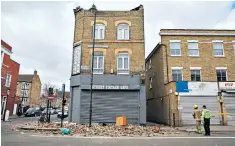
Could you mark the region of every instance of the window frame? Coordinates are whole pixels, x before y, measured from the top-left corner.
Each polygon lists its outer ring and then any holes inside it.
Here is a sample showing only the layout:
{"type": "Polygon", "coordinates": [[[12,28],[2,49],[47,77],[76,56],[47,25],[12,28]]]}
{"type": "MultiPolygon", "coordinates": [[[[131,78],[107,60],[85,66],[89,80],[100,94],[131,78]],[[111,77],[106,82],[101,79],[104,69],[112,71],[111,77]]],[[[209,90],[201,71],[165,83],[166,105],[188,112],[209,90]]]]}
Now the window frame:
{"type": "Polygon", "coordinates": [[[201,69],[194,68],[190,68],[190,73],[191,81],[195,82],[199,82],[202,81],[201,73],[201,69]],[[197,81],[196,78],[197,80],[196,73],[194,73],[195,77],[195,79],[196,80],[192,80],[192,71],[199,71],[200,79],[201,80],[197,81]]]}
{"type": "Polygon", "coordinates": [[[200,56],[199,53],[199,45],[197,40],[188,40],[188,55],[192,57],[199,57],[200,56]],[[197,49],[193,48],[190,49],[189,44],[192,43],[196,43],[197,45],[197,49]],[[190,50],[197,50],[197,55],[190,55],[190,50]]]}
{"type": "Polygon", "coordinates": [[[213,51],[213,56],[216,57],[225,57],[224,51],[224,47],[223,42],[222,40],[214,40],[212,41],[213,51]],[[222,43],[222,47],[223,55],[215,55],[215,50],[221,50],[219,49],[215,49],[214,44],[215,43],[222,43]]]}
{"type": "Polygon", "coordinates": [[[149,80],[150,81],[149,84],[149,89],[152,89],[152,82],[153,80],[151,76],[149,80]]]}
{"type": "Polygon", "coordinates": [[[129,24],[123,23],[121,23],[117,25],[117,40],[130,40],[130,28],[129,24]],[[120,27],[124,25],[127,26],[128,37],[126,39],[125,36],[126,36],[125,33],[125,28],[120,28],[120,27]],[[122,32],[123,34],[120,38],[119,35],[119,29],[122,29],[120,30],[124,32],[122,32]]]}
{"type": "Polygon", "coordinates": [[[117,74],[129,74],[130,72],[130,57],[128,53],[119,53],[117,55],[117,74]],[[124,65],[125,61],[124,62],[125,58],[124,60],[125,57],[119,57],[119,54],[121,55],[121,54],[125,55],[123,54],[127,55],[128,61],[128,70],[127,68],[128,72],[124,73],[120,73],[119,70],[121,69],[125,70],[124,66],[126,65],[124,65]],[[118,59],[121,58],[122,58],[123,66],[124,67],[120,68],[118,66],[119,62],[118,59]]]}
{"type": "Polygon", "coordinates": [[[95,29],[96,29],[98,33],[97,34],[97,39],[94,35],[94,23],[92,26],[92,40],[94,36],[95,38],[95,40],[104,40],[105,38],[105,28],[106,30],[105,24],[99,23],[97,25],[96,23],[95,29]],[[102,29],[103,27],[103,31],[101,32],[103,32],[103,37],[100,37],[100,34],[102,34],[102,33],[100,33],[101,28],[102,29]]]}
{"type": "MultiPolygon", "coordinates": [[[[171,68],[172,76],[172,81],[183,81],[183,67],[173,67],[171,68]],[[173,70],[180,70],[181,72],[181,80],[174,80],[173,77],[173,70]]],[[[177,77],[178,79],[178,74],[177,77]]]]}
{"type": "MultiPolygon", "coordinates": [[[[97,58],[97,68],[94,68],[94,66],[93,66],[93,74],[104,74],[104,53],[103,52],[95,52],[95,53],[102,53],[102,55],[99,56],[99,55],[96,56],[94,53],[94,59],[97,58]],[[103,64],[102,64],[103,68],[99,68],[99,58],[101,58],[101,57],[103,58],[103,64]],[[94,72],[94,70],[101,70],[102,69],[102,72],[94,72]]],[[[91,55],[91,66],[92,66],[92,55],[91,55]]],[[[93,64],[94,65],[94,64],[93,64]]],[[[91,69],[92,69],[92,68],[91,69]]]]}
{"type": "Polygon", "coordinates": [[[10,87],[11,83],[12,75],[7,73],[5,81],[5,87],[10,87]]]}
{"type": "MultiPolygon", "coordinates": [[[[216,80],[219,82],[223,82],[228,81],[227,70],[227,68],[221,67],[217,67],[216,70],[216,80]],[[218,80],[217,71],[223,71],[221,70],[225,71],[226,79],[225,81],[219,80],[221,81],[218,80]]],[[[223,78],[222,73],[223,72],[219,72],[221,73],[221,78],[220,76],[221,80],[223,78]]]]}
{"type": "Polygon", "coordinates": [[[181,41],[179,40],[170,40],[170,56],[181,56],[181,52],[182,54],[181,49],[181,41]],[[172,43],[179,43],[179,49],[172,49],[172,43]],[[171,53],[172,50],[179,50],[180,52],[180,54],[178,55],[172,55],[172,51],[171,53]]]}

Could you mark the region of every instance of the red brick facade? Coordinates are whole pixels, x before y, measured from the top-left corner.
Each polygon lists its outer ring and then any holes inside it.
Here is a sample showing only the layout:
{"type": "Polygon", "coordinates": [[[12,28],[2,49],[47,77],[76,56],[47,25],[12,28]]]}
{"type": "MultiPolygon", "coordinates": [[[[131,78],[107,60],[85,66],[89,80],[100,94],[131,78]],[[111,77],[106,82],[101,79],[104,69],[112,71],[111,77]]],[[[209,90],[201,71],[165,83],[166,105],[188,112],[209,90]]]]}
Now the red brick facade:
{"type": "Polygon", "coordinates": [[[12,51],[12,47],[3,41],[1,39],[1,55],[2,59],[1,64],[1,102],[3,102],[3,97],[6,96],[7,96],[7,91],[9,88],[10,92],[8,97],[6,109],[9,110],[10,110],[10,114],[14,113],[13,112],[15,100],[15,96],[17,85],[17,81],[19,72],[20,64],[19,64],[13,60],[11,58],[12,51]],[[6,84],[7,74],[11,74],[10,87],[6,87],[6,84]]]}

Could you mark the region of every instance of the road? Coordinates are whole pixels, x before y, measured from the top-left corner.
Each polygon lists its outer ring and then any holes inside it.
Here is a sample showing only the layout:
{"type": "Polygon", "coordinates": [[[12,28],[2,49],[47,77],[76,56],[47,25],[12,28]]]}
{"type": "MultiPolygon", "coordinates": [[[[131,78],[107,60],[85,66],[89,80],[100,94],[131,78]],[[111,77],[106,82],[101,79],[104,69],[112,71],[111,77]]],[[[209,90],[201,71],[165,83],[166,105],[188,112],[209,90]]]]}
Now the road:
{"type": "MultiPolygon", "coordinates": [[[[23,123],[28,122],[32,122],[36,121],[36,118],[21,118],[17,119],[14,119],[10,122],[2,122],[1,128],[1,132],[2,140],[1,142],[2,146],[16,146],[14,145],[21,146],[121,146],[150,146],[235,146],[235,132],[225,133],[212,133],[212,137],[194,137],[193,135],[189,135],[186,137],[166,137],[144,138],[114,138],[86,138],[66,137],[64,136],[50,137],[26,134],[24,134],[21,132],[13,131],[9,130],[12,126],[23,123]]],[[[52,121],[60,121],[53,114],[52,121]]]]}

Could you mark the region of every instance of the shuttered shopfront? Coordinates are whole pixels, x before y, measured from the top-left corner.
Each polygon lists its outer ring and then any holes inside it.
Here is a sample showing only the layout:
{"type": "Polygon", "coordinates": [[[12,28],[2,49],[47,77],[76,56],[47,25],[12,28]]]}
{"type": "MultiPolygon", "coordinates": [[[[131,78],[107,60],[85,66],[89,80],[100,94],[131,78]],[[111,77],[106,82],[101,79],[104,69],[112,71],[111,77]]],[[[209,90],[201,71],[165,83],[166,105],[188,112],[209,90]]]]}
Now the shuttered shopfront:
{"type": "Polygon", "coordinates": [[[219,102],[218,104],[217,96],[190,96],[186,95],[188,96],[181,96],[181,102],[180,102],[183,109],[181,109],[181,118],[182,126],[187,125],[195,125],[195,121],[192,115],[193,111],[193,108],[194,104],[197,104],[200,110],[203,107],[201,106],[206,105],[208,110],[210,110],[210,111],[214,117],[211,118],[211,124],[214,125],[218,125],[220,124],[222,119],[221,120],[220,116],[217,114],[214,113],[219,113],[220,109],[219,102]]]}
{"type": "Polygon", "coordinates": [[[227,121],[228,125],[235,125],[235,93],[233,94],[225,94],[224,97],[224,101],[226,112],[228,113],[227,116],[227,121]]]}
{"type": "MultiPolygon", "coordinates": [[[[126,116],[127,118],[127,122],[129,123],[133,123],[138,124],[139,120],[139,110],[140,112],[139,105],[139,91],[121,91],[95,90],[97,91],[93,91],[92,121],[94,123],[115,123],[116,121],[116,117],[119,116],[126,116]]],[[[87,123],[89,122],[89,118],[90,96],[90,91],[88,90],[82,90],[81,93],[80,122],[83,123],[87,123]]]]}

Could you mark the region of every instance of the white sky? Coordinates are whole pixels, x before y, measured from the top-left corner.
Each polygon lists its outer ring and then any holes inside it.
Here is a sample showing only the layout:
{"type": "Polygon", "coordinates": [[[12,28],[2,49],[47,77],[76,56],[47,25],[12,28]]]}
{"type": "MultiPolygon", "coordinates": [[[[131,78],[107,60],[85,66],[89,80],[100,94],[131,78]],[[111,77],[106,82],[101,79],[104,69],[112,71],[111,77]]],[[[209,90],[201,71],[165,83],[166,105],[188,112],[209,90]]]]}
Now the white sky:
{"type": "MultiPolygon", "coordinates": [[[[73,8],[80,6],[85,9],[89,9],[93,3],[93,1],[73,2],[63,1],[65,2],[2,2],[1,11],[1,36],[3,40],[10,44],[13,48],[13,53],[12,58],[20,64],[20,74],[32,74],[35,68],[38,70],[42,83],[49,82],[58,86],[61,87],[62,83],[66,83],[66,89],[69,90],[69,80],[71,72],[72,50],[74,19],[73,8]]],[[[145,11],[145,40],[146,44],[145,49],[146,53],[146,57],[160,40],[160,38],[158,34],[161,28],[180,28],[227,29],[235,29],[235,8],[233,10],[234,2],[194,2],[186,1],[180,2],[136,1],[137,2],[129,1],[121,2],[115,1],[109,2],[95,1],[97,8],[101,10],[129,10],[143,4],[145,11]]]]}

